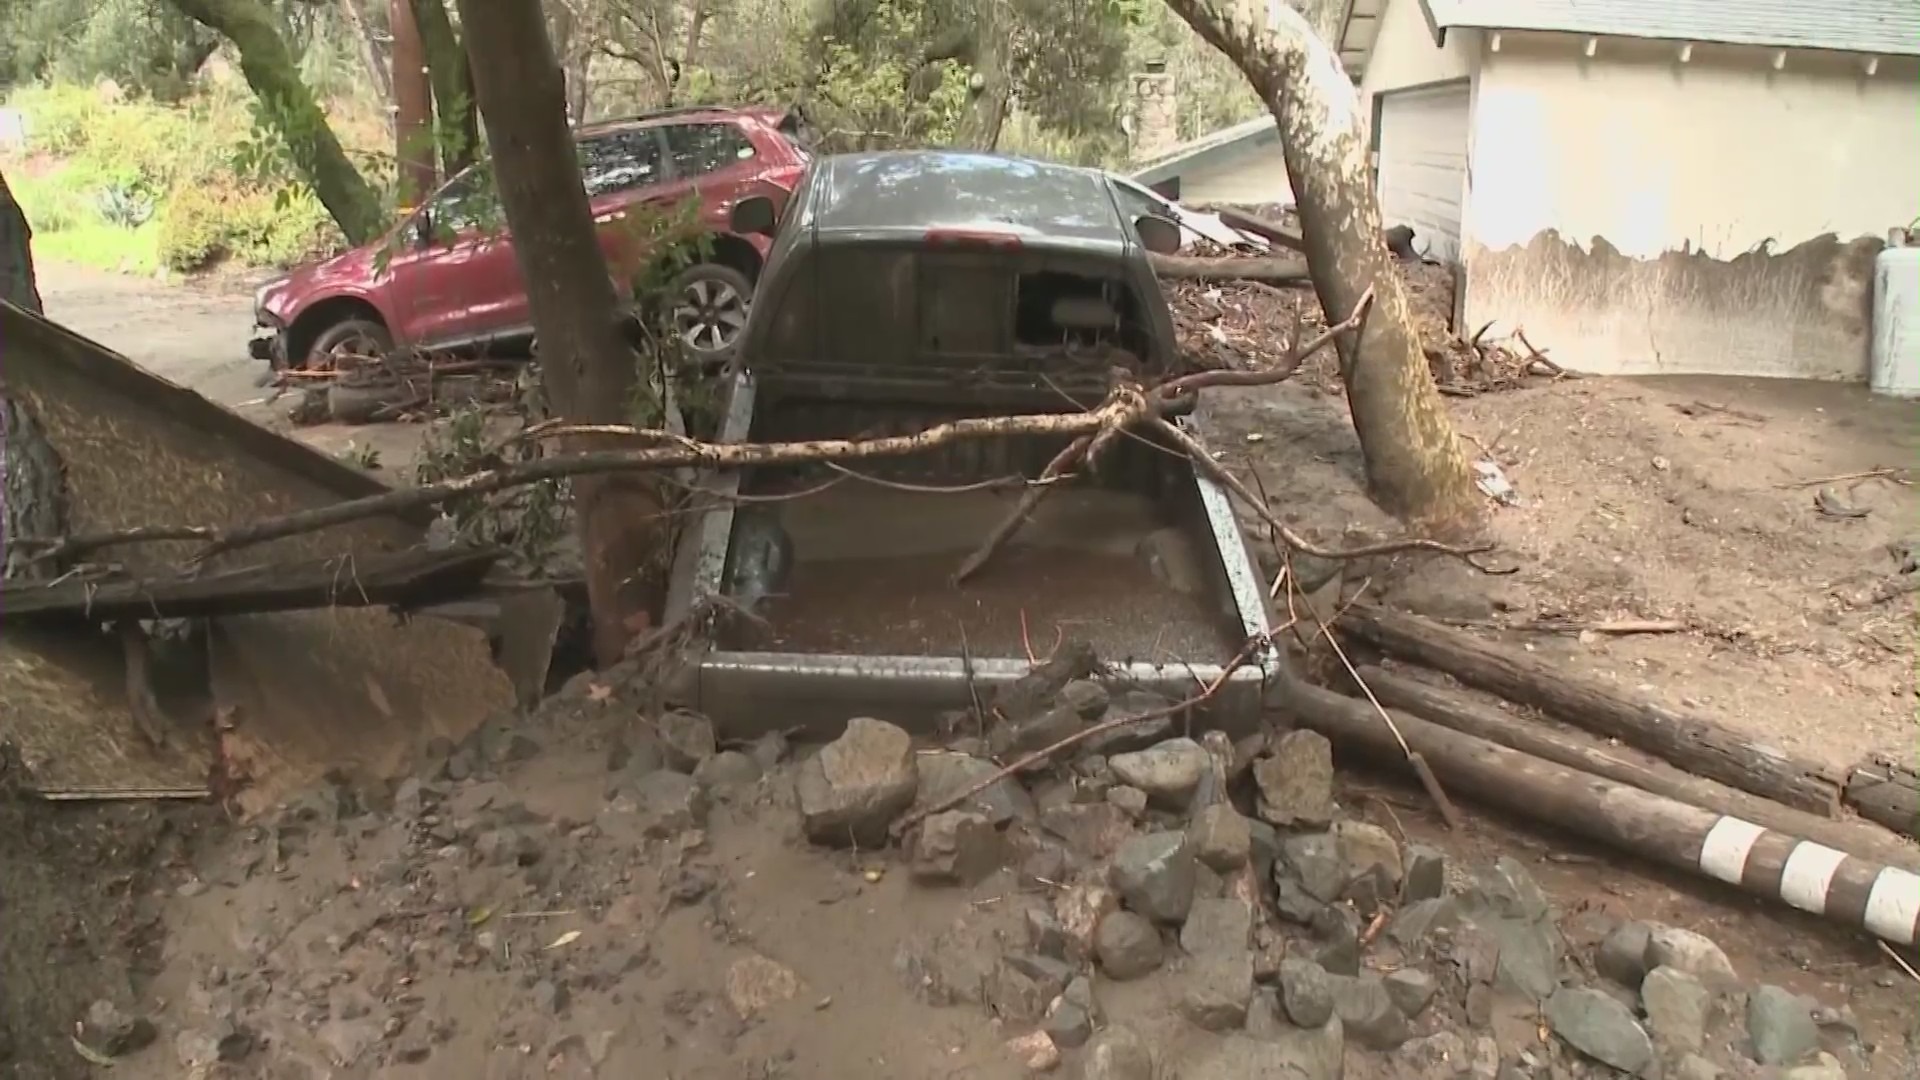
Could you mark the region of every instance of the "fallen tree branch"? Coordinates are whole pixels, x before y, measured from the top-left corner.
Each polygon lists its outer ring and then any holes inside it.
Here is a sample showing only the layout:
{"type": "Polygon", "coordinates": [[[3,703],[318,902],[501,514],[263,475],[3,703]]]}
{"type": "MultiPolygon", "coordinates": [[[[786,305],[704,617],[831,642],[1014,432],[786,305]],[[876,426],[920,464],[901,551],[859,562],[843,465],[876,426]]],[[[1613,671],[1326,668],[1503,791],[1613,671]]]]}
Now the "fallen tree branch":
{"type": "Polygon", "coordinates": [[[1277,222],[1236,209],[1222,207],[1215,212],[1223,223],[1238,230],[1258,236],[1277,246],[1304,253],[1305,249],[1303,237],[1277,222]]]}
{"type": "Polygon", "coordinates": [[[1184,280],[1214,282],[1249,281],[1273,284],[1305,284],[1311,281],[1304,260],[1266,257],[1222,257],[1218,258],[1167,255],[1154,253],[1150,255],[1150,263],[1157,277],[1163,280],[1184,280]]]}

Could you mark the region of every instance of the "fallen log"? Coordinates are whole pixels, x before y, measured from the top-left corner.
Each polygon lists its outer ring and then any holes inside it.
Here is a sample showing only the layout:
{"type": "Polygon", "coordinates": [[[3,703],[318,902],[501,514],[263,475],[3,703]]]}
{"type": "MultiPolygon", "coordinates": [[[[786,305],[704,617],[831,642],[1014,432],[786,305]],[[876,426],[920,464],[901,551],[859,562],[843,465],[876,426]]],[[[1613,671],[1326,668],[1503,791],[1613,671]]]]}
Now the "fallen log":
{"type": "Polygon", "coordinates": [[[1920,850],[1872,826],[1830,820],[1687,774],[1659,772],[1613,756],[1604,751],[1478,702],[1458,692],[1426,684],[1375,666],[1361,666],[1358,674],[1382,705],[1406,711],[1447,728],[1704,809],[1734,816],[1773,829],[1798,835],[1890,865],[1920,873],[1920,850]]]}
{"type": "MultiPolygon", "coordinates": [[[[1394,715],[1401,734],[1453,791],[1518,815],[1604,843],[1641,858],[1694,873],[1873,934],[1895,944],[1911,945],[1920,934],[1920,876],[1896,867],[1885,867],[1839,850],[1577,770],[1400,713],[1394,715]]],[[[1357,753],[1386,764],[1405,762],[1401,747],[1370,704],[1295,680],[1286,687],[1279,703],[1297,724],[1327,736],[1342,753],[1357,753]]]]}
{"type": "Polygon", "coordinates": [[[1548,663],[1421,619],[1359,602],[1345,610],[1337,625],[1386,652],[1450,674],[1462,682],[1492,692],[1520,704],[1533,706],[1583,729],[1627,743],[1689,771],[1794,808],[1832,817],[1838,817],[1840,785],[1824,768],[1747,739],[1704,716],[1649,703],[1627,701],[1597,680],[1558,671],[1548,663]]]}
{"type": "Polygon", "coordinates": [[[1844,792],[1844,801],[1864,817],[1906,835],[1920,837],[1920,775],[1889,761],[1873,760],[1857,766],[1849,773],[1844,792]]]}
{"type": "Polygon", "coordinates": [[[51,620],[105,622],[172,617],[208,617],[336,607],[421,606],[460,597],[478,588],[502,553],[495,549],[467,549],[439,552],[411,549],[400,552],[275,562],[196,577],[139,578],[101,582],[73,579],[47,584],[25,582],[0,585],[0,607],[10,621],[51,620]]]}
{"type": "Polygon", "coordinates": [[[1304,260],[1289,258],[1253,257],[1229,257],[1215,258],[1167,255],[1154,253],[1149,256],[1151,264],[1158,278],[1169,280],[1193,280],[1211,282],[1250,281],[1271,284],[1304,284],[1311,281],[1304,260]]]}

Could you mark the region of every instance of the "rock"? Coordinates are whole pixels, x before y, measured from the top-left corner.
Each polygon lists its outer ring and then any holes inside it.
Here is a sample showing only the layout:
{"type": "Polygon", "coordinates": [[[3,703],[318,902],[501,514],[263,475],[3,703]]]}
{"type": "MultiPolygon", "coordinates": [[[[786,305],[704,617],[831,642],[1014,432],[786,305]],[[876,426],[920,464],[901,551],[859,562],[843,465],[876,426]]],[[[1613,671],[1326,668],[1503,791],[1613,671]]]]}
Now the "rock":
{"type": "Polygon", "coordinates": [[[78,1026],[77,1039],[92,1050],[110,1057],[120,1057],[140,1050],[151,1044],[158,1035],[154,1025],[144,1017],[129,1015],[107,1000],[95,1000],[89,1007],[85,1017],[78,1026]]]}
{"type": "Polygon", "coordinates": [[[696,766],[693,776],[703,787],[716,791],[732,791],[748,789],[758,784],[764,771],[758,762],[748,755],[739,751],[728,750],[718,752],[696,766]]]}
{"type": "Polygon", "coordinates": [[[1326,1024],[1335,1011],[1331,983],[1326,971],[1311,960],[1289,958],[1281,962],[1279,970],[1280,1000],[1287,1015],[1294,1024],[1303,1028],[1318,1028],[1326,1024]]]}
{"type": "Polygon", "coordinates": [[[1340,1080],[1345,1042],[1341,1024],[1336,1020],[1321,1028],[1288,1032],[1275,1039],[1258,1039],[1242,1034],[1231,1035],[1195,1048],[1193,1055],[1170,1070],[1167,1080],[1325,1080],[1340,1080]]]}
{"type": "Polygon", "coordinates": [[[1109,707],[1111,699],[1107,689],[1099,683],[1091,680],[1072,680],[1065,685],[1056,699],[1058,704],[1072,710],[1084,720],[1091,722],[1100,719],[1109,707]]]}
{"type": "Polygon", "coordinates": [[[767,957],[755,954],[744,957],[730,965],[724,977],[725,992],[730,1005],[742,1020],[750,1019],[775,1005],[792,1000],[800,991],[800,979],[793,970],[767,957]]]}
{"type": "Polygon", "coordinates": [[[1255,762],[1253,772],[1259,794],[1256,811],[1261,819],[1278,826],[1319,828],[1327,825],[1334,819],[1332,746],[1324,737],[1312,731],[1294,730],[1274,741],[1272,756],[1255,762]]]}
{"type": "Polygon", "coordinates": [[[1311,924],[1321,943],[1314,955],[1315,960],[1331,974],[1352,976],[1359,975],[1360,953],[1359,936],[1361,932],[1358,917],[1351,909],[1341,906],[1324,907],[1317,912],[1311,924]]]}
{"type": "Polygon", "coordinates": [[[1081,1080],[1154,1080],[1155,1062],[1149,1044],[1130,1028],[1114,1024],[1099,1033],[1088,1043],[1081,1060],[1081,1080]]]}
{"type": "Polygon", "coordinates": [[[218,1063],[239,1062],[251,1053],[254,1043],[251,1033],[235,1024],[230,1018],[223,1018],[202,1029],[183,1030],[176,1035],[174,1045],[177,1059],[180,1065],[190,1070],[205,1070],[218,1063]]]}
{"type": "Polygon", "coordinates": [[[1152,803],[1170,809],[1184,809],[1210,766],[1210,758],[1203,746],[1191,739],[1177,737],[1137,752],[1116,754],[1110,760],[1112,771],[1121,782],[1146,792],[1152,803]]]}
{"type": "Polygon", "coordinates": [[[1145,917],[1129,911],[1114,911],[1101,920],[1094,934],[1094,951],[1105,974],[1116,981],[1126,981],[1139,978],[1159,968],[1164,957],[1164,948],[1158,929],[1145,917]]]}
{"type": "Polygon", "coordinates": [[[985,1004],[992,1013],[1008,1024],[1019,1025],[1037,1024],[1044,1016],[1049,1004],[1065,985],[1064,977],[1055,982],[1036,977],[1022,966],[1003,960],[993,967],[984,986],[985,1004]]]}
{"type": "Polygon", "coordinates": [[[1404,1015],[1411,1019],[1417,1019],[1433,1000],[1438,988],[1433,975],[1416,968],[1403,968],[1384,976],[1383,983],[1389,996],[1404,1015]]]}
{"type": "Polygon", "coordinates": [[[1397,842],[1383,829],[1368,823],[1348,820],[1336,823],[1332,830],[1337,855],[1342,865],[1341,872],[1344,877],[1340,887],[1343,892],[1354,882],[1368,875],[1379,874],[1386,892],[1377,899],[1386,900],[1398,894],[1403,877],[1403,863],[1397,842]]]}
{"type": "Polygon", "coordinates": [[[1097,950],[1096,941],[1097,928],[1104,919],[1119,908],[1119,899],[1116,893],[1104,884],[1079,883],[1054,893],[1054,909],[1056,918],[1068,942],[1070,954],[1091,958],[1097,950]]]}
{"type": "Polygon", "coordinates": [[[662,838],[676,835],[704,826],[708,807],[705,793],[698,780],[679,772],[660,770],[645,775],[635,782],[632,789],[635,800],[644,816],[646,835],[662,838]]]}
{"type": "Polygon", "coordinates": [[[1455,1032],[1443,1030],[1430,1035],[1411,1040],[1401,1046],[1395,1056],[1414,1074],[1443,1077],[1465,1072],[1468,1062],[1468,1050],[1464,1039],[1455,1032]]]}
{"type": "Polygon", "coordinates": [[[1252,911],[1247,901],[1234,897],[1195,899],[1179,937],[1182,949],[1191,956],[1220,954],[1231,955],[1245,953],[1249,947],[1252,929],[1252,911]]]}
{"type": "Polygon", "coordinates": [[[1642,980],[1640,991],[1648,1027],[1655,1039],[1669,1049],[1697,1052],[1702,1050],[1714,994],[1697,978],[1676,968],[1661,966],[1650,971],[1642,980]]]}
{"type": "Polygon", "coordinates": [[[1176,734],[1176,724],[1170,713],[1173,702],[1149,691],[1129,690],[1114,696],[1104,716],[1108,722],[1121,717],[1155,715],[1154,719],[1124,724],[1088,739],[1082,745],[1084,752],[1108,756],[1141,750],[1163,742],[1176,734]]]}
{"type": "MultiPolygon", "coordinates": [[[[920,810],[939,804],[974,786],[1000,770],[991,762],[964,754],[942,752],[917,756],[917,767],[920,780],[915,809],[920,810]]],[[[1032,798],[1016,779],[1010,776],[996,781],[952,808],[983,814],[996,826],[1004,826],[1014,821],[1030,819],[1036,812],[1032,798]]]]}
{"type": "Polygon", "coordinates": [[[1502,855],[1493,865],[1478,876],[1473,890],[1477,903],[1502,917],[1535,922],[1550,918],[1552,914],[1550,904],[1544,893],[1525,866],[1511,857],[1502,855]]]}
{"type": "Polygon", "coordinates": [[[1829,1053],[1820,1051],[1812,1062],[1786,1069],[1781,1075],[1781,1080],[1847,1080],[1847,1075],[1841,1063],[1829,1053]]]}
{"type": "Polygon", "coordinates": [[[1195,895],[1195,862],[1182,832],[1163,832],[1134,837],[1123,844],[1115,855],[1110,872],[1111,880],[1124,905],[1135,912],[1162,923],[1178,923],[1185,919],[1195,895]]]}
{"type": "Polygon", "coordinates": [[[1025,922],[1029,947],[1037,954],[1063,960],[1067,954],[1067,939],[1065,931],[1057,917],[1050,912],[1035,908],[1028,908],[1025,913],[1025,922]]]}
{"type": "Polygon", "coordinates": [[[1406,951],[1424,948],[1428,936],[1435,931],[1449,931],[1461,924],[1456,900],[1450,896],[1416,902],[1398,912],[1388,923],[1387,937],[1406,951]]]}
{"type": "Polygon", "coordinates": [[[894,725],[868,718],[850,719],[846,732],[800,766],[795,788],[806,835],[816,843],[838,846],[882,847],[887,841],[887,829],[893,818],[913,804],[918,784],[918,773],[910,735],[894,725]]]}
{"type": "Polygon", "coordinates": [[[1544,1015],[1553,1032],[1566,1043],[1587,1056],[1627,1073],[1640,1074],[1654,1064],[1655,1056],[1651,1039],[1626,1006],[1601,990],[1588,988],[1567,988],[1555,993],[1546,1003],[1544,1015]]]}
{"type": "Polygon", "coordinates": [[[1546,1000],[1559,988],[1559,967],[1565,951],[1557,926],[1550,920],[1538,921],[1493,917],[1476,924],[1497,942],[1498,955],[1493,980],[1501,989],[1537,1000],[1546,1000]]]}
{"type": "Polygon", "coordinates": [[[1134,787],[1122,785],[1107,790],[1105,798],[1108,802],[1121,810],[1131,819],[1137,821],[1145,816],[1149,805],[1149,798],[1146,792],[1134,787]]]}
{"type": "Polygon", "coordinates": [[[765,733],[754,741],[747,752],[764,773],[771,772],[785,759],[789,746],[787,738],[784,733],[777,731],[765,733]]]}
{"type": "Polygon", "coordinates": [[[1090,1010],[1062,995],[1054,999],[1048,1009],[1041,1028],[1056,1046],[1065,1049],[1073,1049],[1084,1045],[1092,1035],[1093,1022],[1090,1010]]]}
{"type": "Polygon", "coordinates": [[[1408,847],[1405,856],[1405,872],[1401,892],[1402,905],[1441,898],[1446,892],[1446,858],[1444,853],[1428,845],[1414,844],[1408,847]]]}
{"type": "Polygon", "coordinates": [[[1617,926],[1603,939],[1595,959],[1595,967],[1599,974],[1631,989],[1638,989],[1648,970],[1647,956],[1652,927],[1645,922],[1631,921],[1617,926]]]}
{"type": "Polygon", "coordinates": [[[1098,862],[1111,859],[1124,843],[1136,835],[1133,818],[1126,810],[1110,802],[1072,803],[1047,808],[1039,813],[1039,824],[1044,831],[1062,840],[1076,853],[1088,860],[1098,862]]]}
{"type": "Polygon", "coordinates": [[[1265,880],[1272,877],[1275,864],[1280,855],[1280,837],[1277,829],[1266,822],[1241,816],[1241,820],[1246,823],[1249,833],[1249,859],[1257,879],[1265,880]]]}
{"type": "Polygon", "coordinates": [[[1037,1031],[1009,1040],[1005,1044],[1010,1053],[1031,1072],[1041,1073],[1050,1071],[1058,1067],[1061,1061],[1059,1050],[1045,1031],[1037,1031]]]}
{"type": "MultiPolygon", "coordinates": [[[[992,758],[1008,761],[1048,747],[1080,732],[1087,724],[1080,714],[1070,707],[1053,707],[1022,721],[1001,723],[992,729],[987,739],[992,758]]],[[[1084,743],[1075,748],[1075,752],[1091,752],[1084,743]]]]}
{"type": "Polygon", "coordinates": [[[1308,833],[1289,836],[1282,841],[1280,863],[1276,864],[1276,882],[1280,873],[1278,866],[1283,863],[1291,872],[1291,876],[1309,896],[1325,905],[1338,900],[1347,883],[1342,862],[1333,835],[1325,833],[1308,833]]]}
{"type": "Polygon", "coordinates": [[[333,1019],[319,1025],[314,1033],[316,1039],[324,1048],[332,1064],[343,1068],[359,1064],[368,1051],[380,1043],[384,1035],[381,1024],[371,1018],[364,1017],[350,1020],[333,1019]]]}
{"type": "Polygon", "coordinates": [[[1248,820],[1229,803],[1221,802],[1202,808],[1195,816],[1187,831],[1196,858],[1203,864],[1224,875],[1247,865],[1251,857],[1252,836],[1248,820]]]}
{"type": "Polygon", "coordinates": [[[911,875],[918,881],[946,882],[971,885],[992,874],[999,867],[1003,852],[1002,835],[985,815],[968,811],[949,811],[927,817],[915,832],[912,853],[911,875]]]}
{"type": "Polygon", "coordinates": [[[1368,973],[1356,977],[1328,974],[1335,1015],[1340,1019],[1348,1036],[1364,1045],[1381,1050],[1395,1049],[1412,1037],[1413,1032],[1407,1017],[1398,1009],[1379,975],[1368,973]]]}
{"type": "Polygon", "coordinates": [[[661,752],[667,767],[679,772],[690,773],[701,763],[716,753],[717,744],[713,727],[705,717],[683,710],[675,710],[662,715],[655,724],[659,737],[661,752]]]}
{"type": "Polygon", "coordinates": [[[1667,1075],[1669,1080],[1720,1080],[1724,1072],[1711,1061],[1697,1054],[1691,1053],[1684,1055],[1676,1061],[1667,1075]]]}
{"type": "Polygon", "coordinates": [[[1013,953],[1004,958],[1004,963],[1033,981],[1043,992],[1042,1011],[1047,1003],[1064,992],[1075,976],[1076,968],[1063,960],[1034,953],[1013,953]]]}
{"type": "Polygon", "coordinates": [[[546,1014],[559,1014],[565,1012],[571,1001],[570,991],[565,984],[551,980],[543,979],[535,982],[531,989],[531,993],[536,1009],[546,1014]]]}
{"type": "Polygon", "coordinates": [[[1763,1065],[1795,1065],[1819,1047],[1819,1033],[1806,1000],[1777,986],[1761,985],[1749,997],[1747,1007],[1747,1027],[1753,1058],[1763,1065]]]}
{"type": "Polygon", "coordinates": [[[1501,1066],[1501,1058],[1499,1045],[1492,1037],[1482,1036],[1475,1039],[1468,1049],[1465,1072],[1475,1080],[1498,1080],[1501,1066]]]}
{"type": "Polygon", "coordinates": [[[1243,949],[1239,953],[1215,952],[1200,955],[1182,975],[1183,989],[1180,1005],[1181,1013],[1195,1026],[1207,1031],[1222,1032],[1239,1029],[1245,1023],[1254,988],[1252,956],[1243,949]]]}
{"type": "Polygon", "coordinates": [[[1709,938],[1690,930],[1654,924],[1650,929],[1644,958],[1647,971],[1662,966],[1672,967],[1694,976],[1709,988],[1718,992],[1728,992],[1740,984],[1739,976],[1723,950],[1709,938]]]}

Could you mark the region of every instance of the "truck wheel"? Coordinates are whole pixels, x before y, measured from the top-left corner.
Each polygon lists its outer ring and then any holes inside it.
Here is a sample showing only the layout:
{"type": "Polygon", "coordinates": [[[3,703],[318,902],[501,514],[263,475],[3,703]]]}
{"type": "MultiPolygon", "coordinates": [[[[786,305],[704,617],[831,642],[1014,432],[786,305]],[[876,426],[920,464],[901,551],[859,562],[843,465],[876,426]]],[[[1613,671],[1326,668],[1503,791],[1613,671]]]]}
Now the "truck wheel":
{"type": "Polygon", "coordinates": [[[321,332],[314,340],[307,353],[305,365],[308,369],[356,366],[364,358],[384,358],[393,348],[392,337],[385,327],[376,321],[354,318],[336,323],[321,332]]]}
{"type": "Polygon", "coordinates": [[[683,272],[675,281],[670,290],[670,323],[681,344],[699,361],[724,359],[732,354],[745,327],[753,293],[753,284],[738,270],[720,263],[700,263],[683,272]]]}

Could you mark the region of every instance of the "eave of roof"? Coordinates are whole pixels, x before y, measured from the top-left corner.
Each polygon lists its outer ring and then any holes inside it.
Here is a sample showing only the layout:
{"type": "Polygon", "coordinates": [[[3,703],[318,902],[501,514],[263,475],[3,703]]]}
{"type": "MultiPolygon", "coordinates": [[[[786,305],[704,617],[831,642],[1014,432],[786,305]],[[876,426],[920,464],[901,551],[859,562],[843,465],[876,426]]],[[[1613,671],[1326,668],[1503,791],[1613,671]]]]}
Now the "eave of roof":
{"type": "Polygon", "coordinates": [[[1279,139],[1276,122],[1272,115],[1263,115],[1188,142],[1129,174],[1130,179],[1144,185],[1158,184],[1192,171],[1231,163],[1267,145],[1277,145],[1279,139]]]}
{"type": "Polygon", "coordinates": [[[1449,29],[1540,31],[1603,36],[1897,56],[1920,56],[1920,4],[1912,0],[1581,0],[1417,0],[1440,42],[1449,29]]]}

